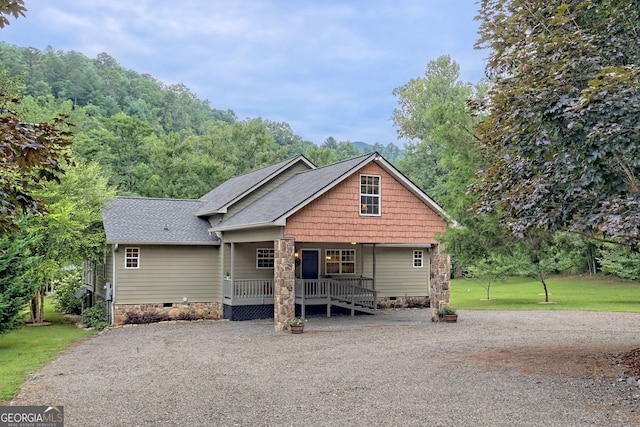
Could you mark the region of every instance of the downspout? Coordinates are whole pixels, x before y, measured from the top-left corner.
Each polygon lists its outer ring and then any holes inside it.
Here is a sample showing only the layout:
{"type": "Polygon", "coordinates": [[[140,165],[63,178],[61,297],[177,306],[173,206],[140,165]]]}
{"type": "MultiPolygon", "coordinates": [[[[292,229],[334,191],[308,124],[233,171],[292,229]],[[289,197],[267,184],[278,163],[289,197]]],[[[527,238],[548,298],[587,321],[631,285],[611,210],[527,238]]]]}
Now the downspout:
{"type": "Polygon", "coordinates": [[[372,248],[372,252],[373,266],[372,270],[373,274],[373,285],[372,283],[373,290],[376,290],[376,245],[377,244],[373,243],[372,248]]]}
{"type": "Polygon", "coordinates": [[[432,290],[431,272],[432,266],[431,260],[432,258],[433,247],[434,246],[430,245],[429,250],[429,255],[427,259],[426,259],[429,264],[428,265],[427,273],[428,294],[429,299],[431,300],[432,290]]]}
{"type": "Polygon", "coordinates": [[[115,304],[114,304],[116,293],[116,252],[118,245],[116,244],[112,246],[112,276],[111,295],[110,310],[111,324],[114,325],[115,315],[115,304]]]}
{"type": "Polygon", "coordinates": [[[230,270],[231,281],[235,280],[235,243],[231,241],[230,246],[231,251],[230,258],[230,270]]]}

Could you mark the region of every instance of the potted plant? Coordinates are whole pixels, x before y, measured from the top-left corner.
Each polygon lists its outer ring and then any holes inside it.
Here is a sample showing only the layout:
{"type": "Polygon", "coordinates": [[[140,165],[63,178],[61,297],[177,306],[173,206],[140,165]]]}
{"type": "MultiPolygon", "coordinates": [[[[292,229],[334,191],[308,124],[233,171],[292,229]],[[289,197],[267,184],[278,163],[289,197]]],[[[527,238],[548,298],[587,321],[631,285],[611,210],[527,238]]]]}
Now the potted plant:
{"type": "Polygon", "coordinates": [[[458,314],[457,316],[456,309],[450,306],[444,306],[439,309],[438,309],[436,313],[441,322],[442,321],[449,323],[453,323],[457,322],[458,314]]]}
{"type": "Polygon", "coordinates": [[[307,320],[302,317],[295,317],[290,320],[287,323],[291,331],[291,333],[296,334],[301,334],[303,333],[304,325],[306,321],[307,320]]]}

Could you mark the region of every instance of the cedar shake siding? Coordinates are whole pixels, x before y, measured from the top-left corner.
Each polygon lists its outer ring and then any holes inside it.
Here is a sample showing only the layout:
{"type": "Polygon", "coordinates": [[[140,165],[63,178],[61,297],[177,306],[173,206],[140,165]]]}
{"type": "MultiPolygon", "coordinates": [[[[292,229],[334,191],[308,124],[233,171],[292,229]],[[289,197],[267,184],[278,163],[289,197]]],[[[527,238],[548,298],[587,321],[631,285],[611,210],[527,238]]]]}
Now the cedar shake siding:
{"type": "Polygon", "coordinates": [[[425,243],[437,243],[437,235],[446,230],[447,222],[428,206],[422,202],[403,185],[374,163],[369,163],[330,191],[321,196],[287,219],[283,236],[292,237],[297,241],[324,242],[393,243],[398,244],[425,243]],[[360,177],[361,173],[381,176],[380,191],[381,216],[360,216],[360,177]]]}

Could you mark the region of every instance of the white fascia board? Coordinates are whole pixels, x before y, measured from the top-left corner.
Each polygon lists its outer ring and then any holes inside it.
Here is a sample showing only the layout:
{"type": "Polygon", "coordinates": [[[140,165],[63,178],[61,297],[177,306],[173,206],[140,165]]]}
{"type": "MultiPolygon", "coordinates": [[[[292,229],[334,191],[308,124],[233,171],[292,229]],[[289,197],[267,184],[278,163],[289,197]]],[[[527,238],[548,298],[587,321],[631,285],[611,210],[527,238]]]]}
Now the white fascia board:
{"type": "Polygon", "coordinates": [[[166,246],[219,246],[221,242],[214,242],[216,241],[208,242],[172,242],[136,241],[107,241],[107,244],[112,245],[143,245],[166,246]]]}

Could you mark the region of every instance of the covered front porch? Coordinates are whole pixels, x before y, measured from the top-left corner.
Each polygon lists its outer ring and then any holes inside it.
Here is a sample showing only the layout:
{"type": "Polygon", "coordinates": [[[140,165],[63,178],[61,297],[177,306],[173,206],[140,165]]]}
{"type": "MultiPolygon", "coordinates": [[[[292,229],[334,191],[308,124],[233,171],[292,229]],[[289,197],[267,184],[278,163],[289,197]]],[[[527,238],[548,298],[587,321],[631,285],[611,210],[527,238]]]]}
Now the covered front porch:
{"type": "Polygon", "coordinates": [[[292,238],[276,239],[270,241],[244,240],[240,242],[230,242],[223,245],[223,268],[226,273],[222,279],[222,294],[224,318],[232,320],[243,320],[273,318],[277,330],[286,330],[288,320],[295,316],[349,314],[365,313],[372,314],[383,304],[399,299],[418,298],[425,299],[430,303],[432,297],[439,304],[448,288],[440,287],[448,276],[448,263],[441,263],[438,249],[434,251],[430,244],[391,245],[387,244],[363,243],[299,242],[292,238]]]}
{"type": "MultiPolygon", "coordinates": [[[[327,278],[313,279],[296,279],[294,292],[296,305],[301,317],[306,317],[308,306],[326,306],[326,317],[331,317],[333,307],[339,307],[349,311],[352,316],[357,312],[373,314],[376,309],[377,294],[373,287],[374,281],[372,277],[354,277],[327,278]]],[[[273,317],[274,309],[274,279],[234,279],[226,278],[223,285],[223,302],[225,306],[225,318],[232,320],[244,320],[273,317]]]]}

